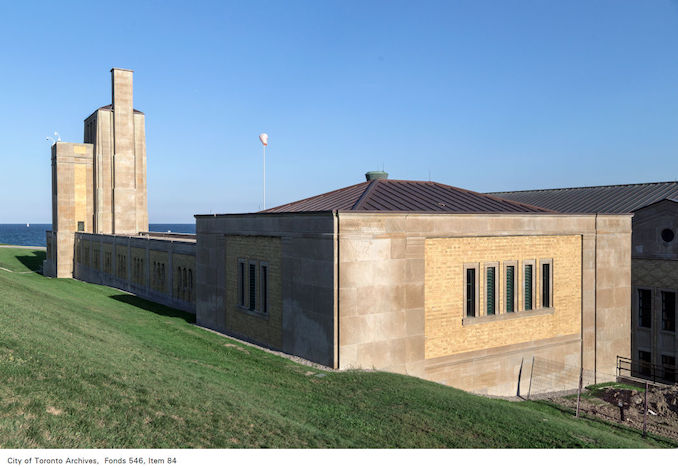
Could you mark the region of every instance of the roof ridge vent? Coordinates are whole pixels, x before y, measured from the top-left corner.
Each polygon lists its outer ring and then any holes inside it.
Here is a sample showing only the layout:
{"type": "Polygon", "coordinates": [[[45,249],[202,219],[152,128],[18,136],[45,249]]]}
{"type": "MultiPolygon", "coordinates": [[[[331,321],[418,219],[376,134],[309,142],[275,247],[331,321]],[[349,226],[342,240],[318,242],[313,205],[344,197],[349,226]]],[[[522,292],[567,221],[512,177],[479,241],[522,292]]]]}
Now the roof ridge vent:
{"type": "Polygon", "coordinates": [[[369,171],[365,173],[366,181],[378,180],[383,179],[388,179],[388,175],[389,174],[384,171],[369,171]]]}

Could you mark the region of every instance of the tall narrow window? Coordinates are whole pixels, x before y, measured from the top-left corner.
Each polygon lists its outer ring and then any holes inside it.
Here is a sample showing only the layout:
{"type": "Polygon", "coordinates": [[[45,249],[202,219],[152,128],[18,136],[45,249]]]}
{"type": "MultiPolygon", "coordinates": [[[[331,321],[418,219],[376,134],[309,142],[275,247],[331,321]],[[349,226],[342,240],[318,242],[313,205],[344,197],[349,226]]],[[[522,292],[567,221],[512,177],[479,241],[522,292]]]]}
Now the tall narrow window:
{"type": "Polygon", "coordinates": [[[542,293],[541,300],[542,308],[551,308],[551,263],[543,263],[542,266],[541,282],[542,286],[542,293]]]}
{"type": "Polygon", "coordinates": [[[466,271],[466,317],[475,317],[476,300],[475,299],[476,277],[476,270],[472,268],[468,268],[466,271]]]}
{"type": "Polygon", "coordinates": [[[638,289],[638,301],[639,323],[639,327],[651,328],[651,322],[652,316],[651,309],[652,305],[651,294],[651,290],[647,289],[638,289]]]}
{"type": "Polygon", "coordinates": [[[177,282],[176,295],[178,299],[180,296],[181,291],[182,287],[181,278],[181,268],[178,267],[177,270],[177,282]]]}
{"type": "Polygon", "coordinates": [[[261,310],[264,314],[268,312],[268,265],[262,264],[260,268],[260,280],[261,302],[261,310]]]}
{"type": "Polygon", "coordinates": [[[514,306],[515,302],[515,266],[511,265],[506,267],[506,292],[505,296],[506,304],[506,313],[515,312],[514,306]]]}
{"type": "Polygon", "coordinates": [[[189,288],[188,296],[188,300],[192,302],[193,294],[193,278],[192,269],[188,269],[188,290],[189,288]]]}
{"type": "Polygon", "coordinates": [[[662,303],[662,330],[671,331],[675,331],[675,316],[676,294],[672,292],[661,291],[662,303]]]}
{"type": "Polygon", "coordinates": [[[245,263],[241,259],[238,263],[238,305],[245,307],[245,263]]]}
{"type": "Polygon", "coordinates": [[[249,310],[256,310],[256,266],[254,263],[250,263],[249,266],[249,310]]]}
{"type": "Polygon", "coordinates": [[[650,351],[645,351],[639,350],[639,370],[641,374],[646,375],[651,375],[652,371],[652,355],[650,351]]]}
{"type": "Polygon", "coordinates": [[[662,363],[664,378],[667,382],[672,383],[676,382],[676,376],[675,357],[668,355],[662,355],[662,363]]]}
{"type": "Polygon", "coordinates": [[[526,264],[524,267],[524,310],[533,310],[533,264],[526,264]]]}
{"type": "Polygon", "coordinates": [[[496,311],[496,267],[486,267],[486,315],[494,315],[496,311]]]}

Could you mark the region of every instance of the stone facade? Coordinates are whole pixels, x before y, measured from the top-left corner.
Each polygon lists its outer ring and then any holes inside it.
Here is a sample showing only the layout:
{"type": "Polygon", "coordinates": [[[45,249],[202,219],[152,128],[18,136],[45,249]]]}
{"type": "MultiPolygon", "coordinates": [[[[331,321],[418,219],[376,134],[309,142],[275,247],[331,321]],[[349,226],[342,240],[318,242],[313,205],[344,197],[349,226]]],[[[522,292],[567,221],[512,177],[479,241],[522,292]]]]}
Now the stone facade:
{"type": "Polygon", "coordinates": [[[84,144],[57,142],[52,146],[52,181],[53,231],[47,234],[49,238],[47,258],[43,269],[46,275],[60,277],[73,277],[73,265],[74,232],[133,235],[148,230],[146,175],[145,122],[143,113],[133,109],[132,71],[112,68],[113,104],[97,110],[84,121],[84,144]]]}
{"type": "MultiPolygon", "coordinates": [[[[337,368],[376,368],[413,375],[476,392],[501,395],[515,395],[522,363],[534,357],[548,358],[564,366],[581,366],[589,372],[615,374],[616,356],[629,354],[630,330],[628,303],[630,296],[630,215],[603,216],[585,215],[479,215],[328,212],[311,214],[269,214],[197,216],[197,270],[198,284],[196,310],[198,323],[224,332],[243,335],[254,341],[337,368]],[[541,308],[539,294],[535,291],[535,311],[522,311],[522,297],[513,316],[504,313],[463,322],[463,264],[495,262],[500,269],[511,260],[519,266],[532,259],[538,267],[547,259],[553,267],[551,308],[541,308]],[[237,258],[271,257],[272,245],[280,242],[280,266],[282,305],[280,343],[276,332],[264,335],[262,322],[236,328],[230,317],[246,315],[233,304],[238,301],[237,258]]],[[[503,310],[503,292],[498,290],[498,307],[503,310]]],[[[539,268],[535,268],[535,284],[539,284],[539,268]]]]}
{"type": "Polygon", "coordinates": [[[335,218],[330,212],[320,214],[240,215],[196,216],[197,247],[196,256],[197,282],[196,321],[200,325],[230,334],[329,366],[335,366],[337,330],[335,291],[336,293],[335,218]],[[239,259],[252,260],[258,264],[264,261],[270,265],[271,281],[269,285],[270,309],[266,317],[238,306],[238,280],[233,275],[239,259]]]}
{"type": "Polygon", "coordinates": [[[75,265],[73,277],[87,282],[105,285],[129,292],[141,297],[182,310],[195,313],[195,251],[196,247],[195,242],[187,239],[172,239],[148,236],[128,236],[75,233],[75,265]]]}
{"type": "Polygon", "coordinates": [[[664,200],[636,211],[633,223],[632,278],[632,341],[631,358],[637,362],[635,374],[640,377],[642,374],[668,382],[676,381],[676,356],[678,356],[678,337],[675,326],[678,291],[678,238],[674,237],[678,229],[678,203],[670,200],[664,200]],[[643,292],[645,298],[648,316],[645,321],[641,319],[641,305],[643,292]],[[654,373],[650,368],[639,368],[646,363],[655,365],[654,373]]]}

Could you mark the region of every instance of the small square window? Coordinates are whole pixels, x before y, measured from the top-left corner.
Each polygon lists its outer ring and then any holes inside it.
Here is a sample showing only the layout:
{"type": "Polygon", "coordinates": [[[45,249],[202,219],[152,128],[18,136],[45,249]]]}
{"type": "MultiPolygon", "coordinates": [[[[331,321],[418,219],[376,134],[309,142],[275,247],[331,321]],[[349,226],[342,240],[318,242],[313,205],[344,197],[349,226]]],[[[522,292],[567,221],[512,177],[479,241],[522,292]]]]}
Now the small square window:
{"type": "Polygon", "coordinates": [[[85,225],[84,221],[78,221],[77,224],[77,231],[82,232],[85,230],[85,225]]]}

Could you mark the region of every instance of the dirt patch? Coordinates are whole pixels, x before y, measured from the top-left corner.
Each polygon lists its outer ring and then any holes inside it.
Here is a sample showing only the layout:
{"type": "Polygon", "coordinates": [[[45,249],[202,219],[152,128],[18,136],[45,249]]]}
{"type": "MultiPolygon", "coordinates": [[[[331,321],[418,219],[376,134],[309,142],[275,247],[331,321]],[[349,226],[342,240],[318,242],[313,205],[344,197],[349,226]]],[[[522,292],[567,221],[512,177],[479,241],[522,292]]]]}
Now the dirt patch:
{"type": "MultiPolygon", "coordinates": [[[[583,414],[616,423],[620,423],[641,430],[643,429],[645,396],[643,389],[636,390],[611,387],[594,389],[582,394],[580,405],[580,410],[583,414]],[[624,420],[621,420],[623,410],[624,420]]],[[[647,430],[651,432],[678,441],[678,385],[666,388],[649,388],[647,396],[648,407],[647,422],[647,430]]],[[[576,395],[567,397],[555,397],[548,399],[554,403],[576,410],[577,400],[576,395]]]]}
{"type": "Polygon", "coordinates": [[[245,349],[240,346],[233,344],[229,343],[225,343],[224,345],[225,347],[234,348],[238,350],[247,354],[251,353],[246,349],[245,349]]]}
{"type": "Polygon", "coordinates": [[[46,410],[49,414],[57,416],[62,414],[63,412],[63,410],[50,406],[48,406],[46,410]]]}

